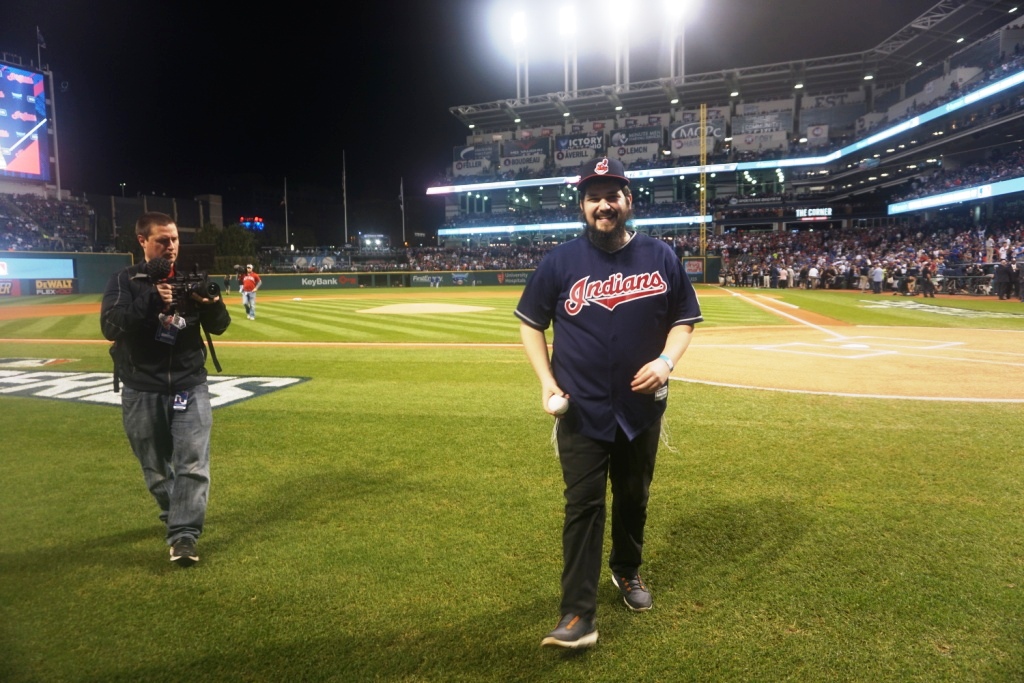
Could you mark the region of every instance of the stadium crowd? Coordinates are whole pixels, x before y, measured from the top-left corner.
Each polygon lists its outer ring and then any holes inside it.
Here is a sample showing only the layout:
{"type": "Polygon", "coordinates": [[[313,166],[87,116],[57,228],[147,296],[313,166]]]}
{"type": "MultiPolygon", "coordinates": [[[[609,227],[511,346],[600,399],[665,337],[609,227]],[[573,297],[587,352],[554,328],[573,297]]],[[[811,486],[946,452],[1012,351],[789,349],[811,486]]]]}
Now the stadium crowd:
{"type": "Polygon", "coordinates": [[[1018,148],[1004,155],[996,156],[984,163],[971,164],[963,167],[949,170],[941,168],[926,176],[916,178],[908,191],[894,196],[894,201],[901,201],[951,192],[958,189],[996,182],[1007,179],[1024,177],[1024,149],[1018,148]]]}
{"type": "Polygon", "coordinates": [[[91,225],[93,212],[86,203],[75,200],[61,201],[30,194],[0,194],[0,251],[93,251],[93,243],[91,225]]]}

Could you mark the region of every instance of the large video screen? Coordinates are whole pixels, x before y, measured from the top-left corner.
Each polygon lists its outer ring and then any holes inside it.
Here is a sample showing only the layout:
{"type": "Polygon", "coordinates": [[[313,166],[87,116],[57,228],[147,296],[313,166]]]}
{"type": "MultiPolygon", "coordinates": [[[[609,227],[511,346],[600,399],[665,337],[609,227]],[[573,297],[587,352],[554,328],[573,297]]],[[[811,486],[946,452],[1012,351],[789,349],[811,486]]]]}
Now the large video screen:
{"type": "Polygon", "coordinates": [[[50,123],[46,103],[44,74],[0,63],[0,177],[51,181],[51,174],[48,130],[50,123]]]}

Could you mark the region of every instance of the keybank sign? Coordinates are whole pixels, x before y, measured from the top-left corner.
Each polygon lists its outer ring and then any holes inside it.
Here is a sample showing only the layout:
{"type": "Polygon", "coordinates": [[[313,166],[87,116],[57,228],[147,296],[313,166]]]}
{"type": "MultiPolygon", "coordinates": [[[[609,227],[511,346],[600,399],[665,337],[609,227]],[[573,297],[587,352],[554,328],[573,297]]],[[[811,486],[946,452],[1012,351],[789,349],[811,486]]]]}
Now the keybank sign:
{"type": "Polygon", "coordinates": [[[343,275],[336,277],[303,277],[300,281],[300,286],[304,288],[343,287],[350,287],[357,286],[359,280],[354,276],[343,275]]]}

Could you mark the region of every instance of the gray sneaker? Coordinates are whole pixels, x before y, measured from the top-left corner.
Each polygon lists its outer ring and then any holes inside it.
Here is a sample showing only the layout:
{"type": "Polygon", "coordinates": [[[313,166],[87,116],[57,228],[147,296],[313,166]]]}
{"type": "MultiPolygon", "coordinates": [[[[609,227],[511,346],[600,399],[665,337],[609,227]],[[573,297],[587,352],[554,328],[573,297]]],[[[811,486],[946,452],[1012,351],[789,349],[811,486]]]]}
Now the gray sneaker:
{"type": "Polygon", "coordinates": [[[188,536],[177,539],[170,548],[170,561],[176,564],[180,567],[189,567],[198,562],[199,558],[196,548],[196,540],[188,536]]]}
{"type": "Polygon", "coordinates": [[[613,573],[612,578],[613,583],[619,590],[627,607],[631,610],[636,611],[646,611],[652,608],[653,601],[651,594],[638,574],[634,574],[630,577],[628,576],[619,576],[613,573]]]}
{"type": "Polygon", "coordinates": [[[596,644],[598,639],[598,632],[593,621],[571,614],[567,614],[561,618],[556,628],[547,635],[541,642],[541,647],[559,647],[573,649],[589,648],[596,644]]]}

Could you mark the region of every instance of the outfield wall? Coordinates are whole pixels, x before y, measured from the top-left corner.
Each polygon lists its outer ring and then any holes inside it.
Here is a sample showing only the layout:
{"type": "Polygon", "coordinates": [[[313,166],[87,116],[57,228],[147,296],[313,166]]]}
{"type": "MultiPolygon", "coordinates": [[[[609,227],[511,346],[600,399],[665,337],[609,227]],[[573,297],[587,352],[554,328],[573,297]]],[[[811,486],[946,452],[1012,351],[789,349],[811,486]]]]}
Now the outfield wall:
{"type": "Polygon", "coordinates": [[[102,293],[111,274],[132,263],[132,256],[127,254],[61,252],[41,252],[24,251],[20,252],[0,252],[0,297],[76,294],[93,294],[102,293]]]}
{"type": "MultiPolygon", "coordinates": [[[[0,252],[0,297],[70,294],[101,294],[111,274],[133,263],[131,254],[32,252],[0,252]]],[[[484,271],[315,273],[311,274],[262,274],[262,290],[318,290],[393,287],[422,287],[523,286],[532,270],[488,270],[484,271]]],[[[720,265],[720,258],[684,257],[684,268],[694,283],[717,282],[720,265]]],[[[222,285],[222,277],[211,273],[211,280],[222,285]]]]}
{"type": "Polygon", "coordinates": [[[331,289],[370,288],[379,287],[437,287],[499,285],[514,285],[523,286],[532,270],[510,270],[506,271],[439,272],[385,272],[321,273],[304,275],[286,274],[273,274],[261,275],[263,283],[260,290],[331,289]]]}
{"type": "MultiPolygon", "coordinates": [[[[261,290],[338,289],[386,287],[459,287],[512,285],[522,287],[533,270],[484,270],[486,271],[388,272],[319,273],[303,275],[289,274],[273,274],[261,275],[263,282],[261,290]]],[[[693,283],[717,282],[721,261],[719,257],[684,257],[683,262],[685,270],[693,283]]]]}

